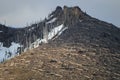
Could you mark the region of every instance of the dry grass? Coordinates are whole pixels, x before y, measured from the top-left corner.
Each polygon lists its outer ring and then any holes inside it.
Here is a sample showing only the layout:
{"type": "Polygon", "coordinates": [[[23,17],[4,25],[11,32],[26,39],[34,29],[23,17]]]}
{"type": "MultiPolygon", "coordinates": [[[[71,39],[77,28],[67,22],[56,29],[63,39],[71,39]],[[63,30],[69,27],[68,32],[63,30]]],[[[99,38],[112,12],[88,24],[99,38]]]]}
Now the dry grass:
{"type": "MultiPolygon", "coordinates": [[[[0,65],[0,80],[109,80],[114,78],[112,77],[111,76],[111,72],[104,66],[103,66],[98,57],[101,56],[96,54],[96,50],[94,49],[88,50],[88,48],[83,47],[63,46],[56,47],[56,46],[45,45],[41,45],[40,47],[29,51],[22,54],[21,55],[14,58],[1,64],[0,65]]],[[[113,74],[118,76],[116,77],[115,75],[114,77],[115,80],[119,79],[120,74],[117,73],[113,74]]]]}

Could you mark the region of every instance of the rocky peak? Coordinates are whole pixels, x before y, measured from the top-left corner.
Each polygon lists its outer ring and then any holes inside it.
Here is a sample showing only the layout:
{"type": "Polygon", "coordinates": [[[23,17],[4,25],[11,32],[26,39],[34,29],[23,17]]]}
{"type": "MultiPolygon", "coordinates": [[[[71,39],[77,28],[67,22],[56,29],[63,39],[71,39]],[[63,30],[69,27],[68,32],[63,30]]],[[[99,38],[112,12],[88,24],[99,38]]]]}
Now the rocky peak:
{"type": "Polygon", "coordinates": [[[70,7],[64,6],[64,9],[63,10],[65,15],[67,15],[69,12],[69,15],[73,16],[78,18],[83,15],[83,13],[79,7],[78,6],[72,7],[70,7]]]}
{"type": "Polygon", "coordinates": [[[58,6],[57,6],[55,10],[56,11],[54,11],[48,16],[51,17],[49,16],[55,17],[59,16],[62,12],[62,7],[58,6]]]}
{"type": "Polygon", "coordinates": [[[56,17],[64,17],[64,19],[69,17],[69,18],[73,17],[71,18],[75,17],[73,18],[79,18],[77,19],[84,17],[84,12],[77,6],[73,7],[69,7],[65,6],[63,8],[59,6],[57,6],[55,10],[56,11],[54,11],[48,16],[51,17],[49,16],[56,17]],[[66,18],[66,16],[67,16],[67,17],[66,18]]]}
{"type": "Polygon", "coordinates": [[[55,19],[57,20],[55,20],[57,24],[62,24],[63,22],[65,26],[68,26],[73,25],[87,19],[87,17],[83,11],[77,6],[71,7],[64,6],[63,8],[59,6],[57,6],[55,10],[47,17],[49,17],[47,21],[50,21],[55,19]]]}
{"type": "Polygon", "coordinates": [[[69,7],[65,6],[63,8],[63,12],[64,16],[65,24],[69,26],[69,25],[73,25],[77,23],[81,20],[85,19],[84,12],[77,6],[73,7],[69,7]]]}

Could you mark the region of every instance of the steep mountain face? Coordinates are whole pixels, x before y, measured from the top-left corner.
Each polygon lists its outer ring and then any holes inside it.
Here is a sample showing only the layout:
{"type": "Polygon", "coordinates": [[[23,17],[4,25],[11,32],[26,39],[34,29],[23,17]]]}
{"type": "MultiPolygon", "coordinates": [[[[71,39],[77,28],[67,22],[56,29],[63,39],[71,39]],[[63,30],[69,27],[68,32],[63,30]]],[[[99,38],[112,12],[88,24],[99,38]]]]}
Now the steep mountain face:
{"type": "Polygon", "coordinates": [[[57,15],[58,11],[59,11],[59,7],[58,7],[55,12],[56,13],[53,13],[46,19],[38,23],[33,24],[30,26],[28,26],[24,28],[14,28],[8,27],[4,25],[0,25],[0,53],[2,56],[0,58],[0,62],[4,61],[5,60],[10,58],[16,54],[17,55],[22,52],[27,51],[29,49],[35,48],[39,46],[42,43],[48,43],[48,40],[52,39],[52,38],[61,34],[66,28],[63,28],[63,26],[64,26],[62,21],[60,20],[59,19],[59,15],[57,15]],[[17,48],[16,48],[13,50],[12,51],[10,50],[12,46],[16,46],[17,44],[17,48]],[[55,20],[58,19],[57,21],[55,20]]]}
{"type": "MultiPolygon", "coordinates": [[[[67,70],[69,70],[69,66],[70,68],[71,66],[79,70],[82,69],[84,70],[84,66],[86,70],[82,72],[80,71],[76,72],[72,72],[76,74],[71,76],[74,76],[76,80],[80,79],[85,80],[91,79],[94,80],[119,80],[120,78],[120,72],[119,74],[120,68],[120,64],[119,66],[120,60],[120,29],[115,26],[112,24],[102,21],[99,20],[90,16],[84,12],[78,7],[77,6],[73,7],[69,7],[65,6],[63,8],[59,6],[58,6],[55,11],[48,15],[49,16],[42,21],[38,23],[33,24],[24,28],[11,28],[4,25],[0,25],[0,62],[11,58],[15,56],[15,55],[19,55],[22,52],[36,48],[39,50],[42,49],[43,51],[43,52],[40,51],[45,57],[45,59],[50,57],[49,56],[45,56],[44,51],[43,49],[44,48],[38,48],[36,47],[42,46],[40,47],[49,48],[51,45],[54,53],[54,49],[55,47],[56,53],[59,53],[59,47],[62,54],[57,54],[57,55],[62,58],[57,61],[61,63],[60,64],[55,61],[55,65],[59,66],[56,69],[57,70],[51,69],[51,71],[56,72],[60,67],[60,65],[66,69],[67,70]],[[83,77],[78,77],[79,73],[86,73],[87,75],[83,77]],[[82,65],[82,67],[83,68],[75,67],[79,65],[82,65]],[[44,43],[48,43],[47,46],[43,46],[44,43]],[[70,64],[66,63],[68,61],[68,63],[70,59],[70,64]],[[65,64],[62,59],[65,59],[65,64]],[[72,60],[75,63],[71,64],[72,60]],[[89,72],[91,72],[87,74],[85,71],[89,72]],[[61,55],[65,53],[66,55],[61,55]],[[64,58],[66,57],[71,57],[69,58],[64,58]],[[87,63],[88,60],[91,61],[87,63]],[[63,50],[68,50],[68,52],[66,51],[63,50]],[[85,65],[90,64],[87,66],[85,65]],[[102,78],[100,77],[105,76],[102,78]],[[67,49],[66,48],[67,45],[67,49]]],[[[70,71],[64,71],[63,69],[63,73],[65,72],[67,73],[63,76],[61,70],[57,73],[64,77],[59,79],[62,80],[60,79],[67,80],[65,79],[74,80],[71,78],[73,77],[69,78],[68,74],[70,71]]],[[[32,54],[38,53],[33,50],[35,52],[31,53],[29,53],[22,57],[31,56],[32,59],[32,54]]],[[[46,79],[45,74],[47,74],[48,73],[43,71],[42,73],[45,78],[41,78],[40,75],[38,79],[46,79]]],[[[47,69],[51,66],[46,66],[41,68],[39,69],[47,69]]],[[[43,60],[44,65],[50,64],[43,60]]],[[[29,65],[24,67],[26,68],[30,69],[29,65]]],[[[36,54],[35,59],[37,58],[39,60],[36,54]]],[[[50,53],[52,57],[52,50],[50,53]]],[[[12,66],[16,66],[17,62],[15,62],[16,64],[12,66]]],[[[18,62],[19,65],[22,62],[18,62]]],[[[35,63],[33,64],[40,65],[36,63],[35,63]]],[[[6,65],[10,63],[5,63],[6,65]]],[[[31,62],[32,60],[28,61],[31,62]]],[[[30,77],[28,76],[29,77],[25,79],[27,79],[30,77]]],[[[50,76],[49,77],[53,80],[50,76]]],[[[38,56],[40,56],[39,53],[38,56]]],[[[27,58],[24,59],[27,60],[27,58]]],[[[6,67],[9,68],[9,66],[6,67]]],[[[54,64],[54,59],[53,62],[54,64]]],[[[53,78],[55,79],[56,77],[53,78]]],[[[14,62],[14,58],[13,61],[14,62]]]]}
{"type": "Polygon", "coordinates": [[[69,28],[63,33],[65,34],[60,35],[60,37],[56,39],[63,42],[71,43],[71,42],[75,43],[79,42],[90,43],[88,44],[93,43],[108,47],[113,46],[114,46],[115,43],[115,46],[118,45],[117,47],[119,47],[120,43],[120,36],[119,38],[120,33],[120,29],[113,25],[99,20],[91,17],[87,15],[88,14],[82,12],[78,7],[72,7],[70,8],[65,6],[63,10],[63,14],[61,11],[61,16],[58,17],[64,17],[64,19],[62,20],[66,28],[67,27],[69,28]]]}

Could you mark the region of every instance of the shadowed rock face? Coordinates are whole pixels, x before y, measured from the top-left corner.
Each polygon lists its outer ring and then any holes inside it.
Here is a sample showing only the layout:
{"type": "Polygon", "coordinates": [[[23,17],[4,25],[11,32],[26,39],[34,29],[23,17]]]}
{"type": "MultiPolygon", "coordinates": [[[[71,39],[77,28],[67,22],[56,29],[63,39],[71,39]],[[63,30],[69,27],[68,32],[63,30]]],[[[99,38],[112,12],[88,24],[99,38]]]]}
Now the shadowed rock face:
{"type": "Polygon", "coordinates": [[[49,15],[54,15],[54,13],[57,17],[56,23],[64,23],[65,26],[69,28],[61,34],[56,40],[53,41],[59,43],[65,42],[70,43],[84,43],[89,45],[90,44],[97,44],[101,46],[112,48],[114,46],[115,49],[118,49],[120,45],[120,36],[119,38],[120,33],[120,29],[113,25],[109,23],[107,23],[103,21],[101,21],[90,16],[82,11],[79,7],[75,6],[76,7],[70,7],[64,6],[63,9],[61,7],[57,7],[55,11],[51,14],[49,15]]]}
{"type": "Polygon", "coordinates": [[[11,45],[10,42],[14,40],[11,38],[13,38],[16,31],[16,29],[15,28],[11,28],[7,27],[4,25],[0,25],[0,42],[3,42],[3,46],[9,47],[11,45]]]}

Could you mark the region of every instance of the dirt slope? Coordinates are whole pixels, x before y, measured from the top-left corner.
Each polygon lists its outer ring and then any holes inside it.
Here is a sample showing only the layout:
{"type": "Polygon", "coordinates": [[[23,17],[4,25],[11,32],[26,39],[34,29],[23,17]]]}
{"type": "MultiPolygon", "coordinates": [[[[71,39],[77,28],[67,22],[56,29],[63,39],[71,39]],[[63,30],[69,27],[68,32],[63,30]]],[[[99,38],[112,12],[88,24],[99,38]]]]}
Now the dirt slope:
{"type": "MultiPolygon", "coordinates": [[[[57,47],[56,45],[42,45],[39,47],[22,54],[21,55],[14,58],[1,64],[0,65],[0,80],[119,80],[120,78],[120,74],[116,72],[112,72],[109,70],[113,70],[109,67],[105,66],[103,62],[100,60],[100,56],[103,56],[103,52],[108,54],[109,50],[104,48],[103,50],[102,48],[96,49],[92,48],[92,46],[86,46],[82,44],[65,44],[57,47]],[[97,54],[101,52],[102,52],[101,54],[97,54]],[[103,51],[100,51],[101,50],[103,51]]],[[[107,54],[105,60],[109,59],[109,55],[108,57],[107,54]]],[[[113,64],[114,66],[114,63],[113,64]]]]}

